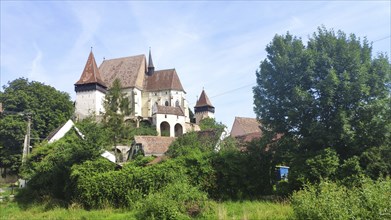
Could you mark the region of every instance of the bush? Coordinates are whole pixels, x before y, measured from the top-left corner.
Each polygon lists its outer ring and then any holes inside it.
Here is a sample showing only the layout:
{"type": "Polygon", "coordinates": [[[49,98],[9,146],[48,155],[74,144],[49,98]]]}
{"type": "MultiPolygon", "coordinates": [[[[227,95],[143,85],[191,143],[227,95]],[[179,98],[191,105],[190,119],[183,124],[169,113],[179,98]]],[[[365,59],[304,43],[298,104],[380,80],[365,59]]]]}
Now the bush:
{"type": "Polygon", "coordinates": [[[290,187],[288,182],[284,180],[282,180],[277,182],[276,187],[275,194],[278,196],[284,197],[284,198],[288,196],[291,192],[290,187]]]}
{"type": "Polygon", "coordinates": [[[317,185],[306,185],[304,189],[294,193],[292,197],[292,204],[295,215],[298,219],[389,219],[391,216],[391,181],[389,178],[384,180],[373,181],[367,178],[363,178],[360,186],[349,188],[333,182],[326,181],[322,181],[317,185]]]}
{"type": "Polygon", "coordinates": [[[199,191],[196,187],[192,186],[186,181],[179,181],[162,188],[158,193],[149,194],[143,202],[141,202],[140,206],[139,219],[189,219],[190,217],[194,217],[200,214],[207,206],[207,198],[206,193],[199,191]]]}
{"type": "Polygon", "coordinates": [[[150,194],[158,191],[163,187],[174,182],[179,179],[183,179],[185,175],[183,167],[182,167],[173,161],[169,160],[152,166],[141,167],[131,164],[125,166],[122,170],[99,173],[79,179],[78,183],[76,187],[77,193],[76,201],[88,208],[94,208],[117,207],[127,208],[133,205],[150,194]]]}
{"type": "Polygon", "coordinates": [[[244,152],[237,150],[230,150],[222,151],[217,154],[215,154],[212,160],[212,164],[216,174],[216,184],[215,191],[211,193],[211,198],[227,200],[248,199],[256,199],[264,195],[269,195],[272,193],[271,176],[271,166],[269,156],[264,151],[263,153],[259,145],[256,149],[254,146],[248,148],[248,150],[244,152]]]}
{"type": "Polygon", "coordinates": [[[210,194],[216,190],[218,186],[216,184],[216,171],[212,165],[213,153],[207,152],[203,153],[198,149],[189,149],[187,156],[181,156],[174,159],[177,163],[182,165],[185,169],[186,174],[193,186],[197,187],[201,190],[210,194]]]}

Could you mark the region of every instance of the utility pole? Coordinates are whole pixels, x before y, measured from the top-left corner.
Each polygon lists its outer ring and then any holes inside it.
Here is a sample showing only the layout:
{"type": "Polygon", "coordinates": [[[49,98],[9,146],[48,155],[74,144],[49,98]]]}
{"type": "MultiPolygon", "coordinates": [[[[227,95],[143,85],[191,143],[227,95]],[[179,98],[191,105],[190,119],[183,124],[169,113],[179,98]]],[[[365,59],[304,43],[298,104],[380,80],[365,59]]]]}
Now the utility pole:
{"type": "Polygon", "coordinates": [[[30,144],[31,140],[30,142],[31,136],[31,114],[28,113],[27,116],[28,123],[27,128],[27,142],[28,146],[27,155],[31,154],[30,153],[30,144]]]}
{"type": "MultiPolygon", "coordinates": [[[[25,165],[26,162],[29,154],[30,154],[30,147],[31,133],[31,129],[32,113],[23,111],[24,112],[8,111],[4,110],[3,107],[2,103],[0,103],[0,114],[14,114],[27,117],[27,129],[24,141],[22,156],[22,165],[25,165]]],[[[23,188],[24,187],[26,186],[27,180],[21,179],[19,179],[19,187],[23,188]]]]}
{"type": "Polygon", "coordinates": [[[31,114],[29,113],[24,114],[27,116],[27,131],[25,137],[23,152],[22,159],[22,164],[25,164],[27,160],[27,158],[30,153],[30,149],[31,125],[31,114]]]}
{"type": "MultiPolygon", "coordinates": [[[[31,124],[32,114],[29,112],[21,114],[24,115],[27,117],[27,131],[25,137],[23,152],[22,157],[22,166],[25,165],[29,154],[30,154],[30,150],[31,128],[31,124]]],[[[20,188],[24,188],[26,185],[28,180],[23,179],[19,179],[19,186],[20,188]]]]}

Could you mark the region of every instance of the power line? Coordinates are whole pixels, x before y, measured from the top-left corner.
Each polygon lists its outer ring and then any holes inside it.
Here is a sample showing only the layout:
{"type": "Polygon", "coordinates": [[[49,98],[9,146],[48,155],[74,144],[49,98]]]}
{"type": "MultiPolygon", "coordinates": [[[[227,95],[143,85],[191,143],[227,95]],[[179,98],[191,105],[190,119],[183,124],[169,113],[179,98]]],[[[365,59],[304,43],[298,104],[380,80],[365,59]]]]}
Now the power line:
{"type": "Polygon", "coordinates": [[[253,83],[240,87],[230,90],[227,91],[210,97],[213,98],[224,95],[228,93],[230,93],[241,89],[246,88],[250,86],[253,86],[257,83],[253,83]]]}
{"type": "MultiPolygon", "coordinates": [[[[231,93],[238,90],[246,88],[250,86],[252,86],[256,85],[256,83],[252,83],[247,85],[246,85],[230,90],[226,91],[216,95],[209,97],[212,98],[213,98],[221,96],[226,94],[231,93]]],[[[376,40],[371,43],[373,43],[384,40],[391,37],[391,35],[387,36],[386,36],[382,38],[376,40]]],[[[195,104],[193,103],[192,103],[190,104],[195,104]]],[[[198,101],[198,98],[197,99],[198,101]]]]}
{"type": "MultiPolygon", "coordinates": [[[[216,95],[210,96],[210,98],[214,98],[220,96],[230,93],[231,93],[238,90],[246,88],[250,86],[253,86],[257,84],[255,83],[250,83],[252,84],[243,85],[245,86],[238,87],[234,89],[223,92],[216,95]]],[[[194,103],[189,103],[189,105],[196,104],[194,103]]],[[[198,96],[197,99],[196,101],[198,101],[198,96]]]]}
{"type": "Polygon", "coordinates": [[[391,35],[384,37],[376,40],[372,42],[372,43],[380,41],[391,37],[391,35]]]}

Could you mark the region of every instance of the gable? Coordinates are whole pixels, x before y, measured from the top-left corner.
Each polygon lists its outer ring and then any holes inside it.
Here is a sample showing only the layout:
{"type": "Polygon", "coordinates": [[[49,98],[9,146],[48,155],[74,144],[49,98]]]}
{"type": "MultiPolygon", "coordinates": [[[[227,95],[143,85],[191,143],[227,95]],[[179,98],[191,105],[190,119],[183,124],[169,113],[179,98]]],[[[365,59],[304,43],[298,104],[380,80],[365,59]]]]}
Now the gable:
{"type": "Polygon", "coordinates": [[[239,117],[235,117],[235,120],[231,130],[231,136],[233,137],[240,136],[253,133],[258,133],[262,134],[262,130],[260,128],[260,123],[257,119],[253,118],[239,117]]]}

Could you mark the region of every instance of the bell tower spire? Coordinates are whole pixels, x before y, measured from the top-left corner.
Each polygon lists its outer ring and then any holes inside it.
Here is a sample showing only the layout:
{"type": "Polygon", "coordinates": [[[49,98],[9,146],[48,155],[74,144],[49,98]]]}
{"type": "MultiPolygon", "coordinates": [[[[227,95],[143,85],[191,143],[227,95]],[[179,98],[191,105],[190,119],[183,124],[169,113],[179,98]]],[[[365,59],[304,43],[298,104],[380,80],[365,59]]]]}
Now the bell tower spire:
{"type": "Polygon", "coordinates": [[[150,76],[154,74],[154,72],[155,68],[153,64],[151,52],[151,48],[149,48],[149,55],[148,64],[148,68],[147,75],[150,76]]]}
{"type": "Polygon", "coordinates": [[[103,102],[105,94],[107,91],[107,86],[102,79],[93,54],[91,46],[91,50],[84,68],[79,80],[75,84],[76,97],[75,106],[75,113],[78,120],[83,119],[89,116],[96,116],[103,112],[104,112],[103,102]]]}
{"type": "Polygon", "coordinates": [[[194,108],[195,116],[196,120],[196,124],[199,124],[200,121],[205,118],[214,118],[215,108],[211,103],[203,88],[202,92],[198,100],[197,101],[196,105],[194,108]]]}

